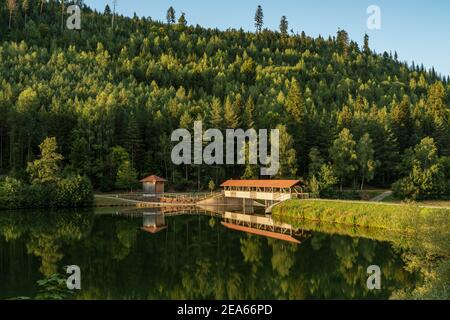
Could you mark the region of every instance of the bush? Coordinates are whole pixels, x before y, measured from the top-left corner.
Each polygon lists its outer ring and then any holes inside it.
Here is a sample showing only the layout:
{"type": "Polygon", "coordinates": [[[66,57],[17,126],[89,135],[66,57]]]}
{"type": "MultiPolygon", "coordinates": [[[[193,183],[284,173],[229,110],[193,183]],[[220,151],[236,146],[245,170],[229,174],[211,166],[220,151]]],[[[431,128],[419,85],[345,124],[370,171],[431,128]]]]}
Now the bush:
{"type": "Polygon", "coordinates": [[[93,201],[93,193],[92,186],[88,178],[77,175],[60,180],[57,185],[57,189],[55,207],[84,207],[92,205],[93,201]]]}
{"type": "Polygon", "coordinates": [[[26,184],[19,180],[10,178],[6,178],[4,181],[0,181],[0,209],[24,209],[47,208],[62,208],[85,207],[92,205],[93,201],[93,190],[89,179],[78,175],[60,179],[57,183],[49,184],[34,184],[32,185],[26,184]]]}

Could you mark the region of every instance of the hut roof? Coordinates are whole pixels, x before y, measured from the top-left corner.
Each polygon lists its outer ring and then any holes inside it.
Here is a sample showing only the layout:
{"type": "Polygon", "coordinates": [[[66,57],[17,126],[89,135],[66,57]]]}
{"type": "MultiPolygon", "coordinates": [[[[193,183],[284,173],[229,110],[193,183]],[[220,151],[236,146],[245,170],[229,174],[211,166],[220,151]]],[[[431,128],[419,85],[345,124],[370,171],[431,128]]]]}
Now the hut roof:
{"type": "Polygon", "coordinates": [[[163,178],[159,177],[155,175],[150,175],[152,176],[149,176],[139,181],[142,183],[147,182],[164,182],[168,181],[163,178]]]}

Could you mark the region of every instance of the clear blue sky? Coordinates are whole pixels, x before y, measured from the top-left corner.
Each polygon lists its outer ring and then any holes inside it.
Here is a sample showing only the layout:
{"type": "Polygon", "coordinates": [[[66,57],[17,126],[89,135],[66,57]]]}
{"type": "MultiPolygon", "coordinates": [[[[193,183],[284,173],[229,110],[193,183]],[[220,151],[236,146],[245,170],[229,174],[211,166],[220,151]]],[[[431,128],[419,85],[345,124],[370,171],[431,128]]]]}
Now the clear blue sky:
{"type": "MultiPolygon", "coordinates": [[[[117,0],[117,11],[121,14],[132,16],[135,12],[139,16],[149,16],[156,20],[165,21],[166,11],[169,6],[174,6],[178,16],[181,12],[185,12],[189,24],[222,29],[233,28],[242,28],[246,30],[254,30],[253,21],[256,8],[258,4],[263,6],[265,27],[277,30],[281,15],[287,15],[290,27],[296,32],[305,31],[307,35],[316,36],[320,34],[325,37],[335,34],[339,27],[348,31],[351,38],[361,44],[365,33],[369,34],[372,49],[380,53],[386,51],[397,51],[400,59],[404,61],[422,63],[428,68],[434,66],[437,72],[446,75],[450,75],[450,0],[331,0],[193,0],[117,0]],[[366,12],[369,5],[378,5],[381,10],[381,30],[368,30],[366,23],[368,16],[366,12]]],[[[102,11],[108,2],[112,8],[112,0],[85,0],[85,4],[102,11]]]]}

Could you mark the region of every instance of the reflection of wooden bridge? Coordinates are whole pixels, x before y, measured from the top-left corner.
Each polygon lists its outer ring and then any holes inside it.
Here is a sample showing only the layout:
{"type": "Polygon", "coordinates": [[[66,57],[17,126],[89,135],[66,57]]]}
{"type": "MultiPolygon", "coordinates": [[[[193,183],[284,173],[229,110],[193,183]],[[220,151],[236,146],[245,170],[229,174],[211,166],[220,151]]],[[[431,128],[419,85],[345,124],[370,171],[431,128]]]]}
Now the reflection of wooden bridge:
{"type": "Polygon", "coordinates": [[[223,218],[222,225],[230,229],[272,238],[299,244],[301,242],[293,237],[296,230],[289,224],[276,222],[271,217],[251,215],[229,212],[225,212],[223,218]]]}
{"type": "Polygon", "coordinates": [[[200,208],[195,206],[189,207],[184,206],[176,208],[171,206],[164,208],[164,207],[141,210],[129,210],[125,214],[136,216],[138,215],[143,216],[143,230],[153,234],[165,230],[168,226],[166,218],[185,215],[192,215],[196,216],[200,215],[216,217],[222,220],[221,224],[225,227],[229,229],[242,232],[289,242],[298,244],[301,242],[293,236],[299,236],[298,231],[289,224],[277,222],[269,216],[266,216],[223,211],[221,207],[213,207],[209,208],[205,207],[200,208]]]}

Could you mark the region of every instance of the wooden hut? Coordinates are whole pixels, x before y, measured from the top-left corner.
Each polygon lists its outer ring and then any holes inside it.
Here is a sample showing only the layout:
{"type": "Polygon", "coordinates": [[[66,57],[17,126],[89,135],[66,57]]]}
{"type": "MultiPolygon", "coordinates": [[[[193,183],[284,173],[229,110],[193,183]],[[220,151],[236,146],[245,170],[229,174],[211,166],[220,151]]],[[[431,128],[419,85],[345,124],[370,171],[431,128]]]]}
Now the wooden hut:
{"type": "Polygon", "coordinates": [[[163,194],[164,192],[164,187],[166,180],[162,178],[155,175],[151,175],[151,176],[145,178],[140,181],[142,183],[143,187],[143,192],[146,194],[163,194]]]}

